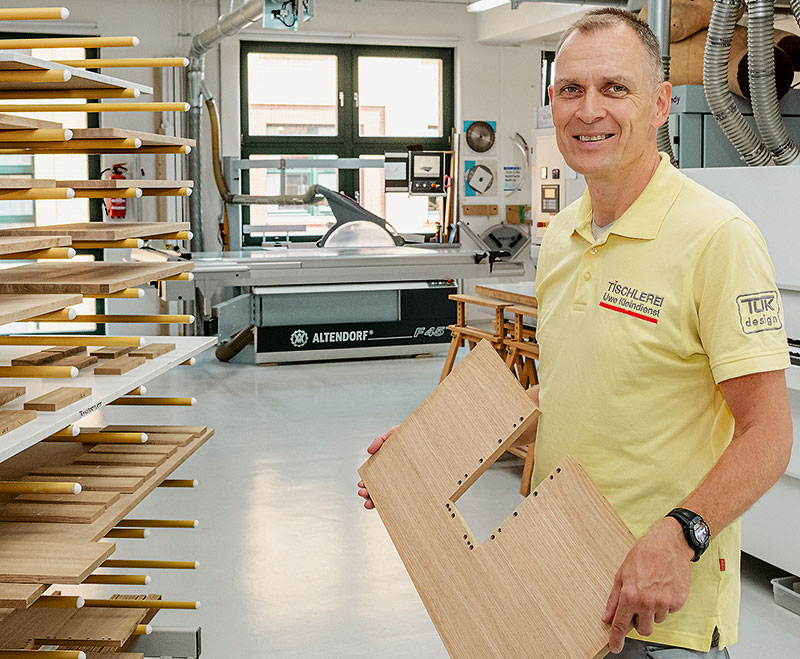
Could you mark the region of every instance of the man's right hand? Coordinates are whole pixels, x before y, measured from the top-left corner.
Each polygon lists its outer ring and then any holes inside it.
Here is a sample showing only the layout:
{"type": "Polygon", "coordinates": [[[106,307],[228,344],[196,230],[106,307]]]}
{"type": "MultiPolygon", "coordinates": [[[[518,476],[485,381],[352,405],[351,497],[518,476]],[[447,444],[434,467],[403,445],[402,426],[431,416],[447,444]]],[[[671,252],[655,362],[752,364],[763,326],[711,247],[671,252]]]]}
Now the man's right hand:
{"type": "MultiPolygon", "coordinates": [[[[389,430],[375,438],[366,451],[371,455],[375,454],[395,431],[400,426],[392,426],[389,430]]],[[[374,509],[375,505],[371,499],[363,481],[359,481],[357,485],[358,489],[358,495],[365,499],[364,507],[369,510],[374,509]]]]}

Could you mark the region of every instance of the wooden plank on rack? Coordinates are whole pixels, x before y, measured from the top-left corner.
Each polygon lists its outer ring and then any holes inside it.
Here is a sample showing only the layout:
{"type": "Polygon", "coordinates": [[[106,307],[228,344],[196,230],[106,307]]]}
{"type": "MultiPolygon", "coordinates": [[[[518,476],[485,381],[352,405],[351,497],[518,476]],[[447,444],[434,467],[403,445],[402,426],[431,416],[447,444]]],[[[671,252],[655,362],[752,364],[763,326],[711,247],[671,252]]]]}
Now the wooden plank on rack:
{"type": "Polygon", "coordinates": [[[156,467],[163,463],[167,458],[166,454],[150,453],[137,454],[127,453],[94,453],[90,452],[74,460],[73,464],[80,465],[104,465],[127,466],[141,466],[156,467]]]}
{"type": "Polygon", "coordinates": [[[95,375],[122,375],[142,365],[146,362],[146,358],[140,357],[124,356],[105,361],[93,370],[95,375]]]}
{"type": "MultiPolygon", "coordinates": [[[[0,190],[16,190],[38,188],[52,188],[57,187],[54,180],[40,179],[36,179],[29,177],[0,177],[0,190]]],[[[17,250],[12,251],[30,251],[39,247],[35,245],[27,249],[17,250]]],[[[69,243],[59,243],[58,246],[69,245],[69,243]]],[[[55,245],[45,245],[42,247],[57,246],[55,245]]],[[[0,249],[4,245],[0,240],[0,249]]],[[[15,243],[9,243],[12,245],[15,243]]]]}
{"type": "Polygon", "coordinates": [[[77,494],[38,494],[32,493],[19,495],[12,501],[17,502],[42,503],[46,504],[53,503],[66,503],[76,505],[102,505],[106,508],[119,500],[120,494],[116,492],[84,491],[77,494]]]}
{"type": "Polygon", "coordinates": [[[9,583],[44,583],[79,584],[107,558],[114,552],[116,546],[112,543],[62,541],[54,542],[37,541],[29,538],[15,539],[4,537],[0,539],[0,582],[9,583]]]}
{"type": "Polygon", "coordinates": [[[143,189],[193,187],[193,180],[163,180],[141,179],[95,179],[93,180],[81,180],[59,181],[56,182],[57,187],[70,187],[76,190],[107,190],[122,189],[134,187],[143,189]]]}
{"type": "Polygon", "coordinates": [[[147,479],[154,475],[155,471],[152,467],[134,466],[78,465],[74,464],[71,465],[52,465],[36,467],[29,474],[36,476],[48,476],[73,477],[100,477],[109,478],[124,477],[147,479]]]}
{"type": "Polygon", "coordinates": [[[114,359],[126,355],[136,349],[132,346],[108,346],[106,347],[97,348],[88,353],[91,355],[103,359],[114,359]]]}
{"type": "Polygon", "coordinates": [[[75,241],[114,241],[135,238],[144,238],[190,230],[190,224],[185,222],[83,222],[59,225],[47,225],[14,229],[0,229],[0,236],[33,235],[68,235],[75,241]]]}
{"type": "Polygon", "coordinates": [[[17,608],[26,609],[47,589],[47,585],[43,584],[24,584],[0,583],[0,608],[17,608]]]}
{"type": "Polygon", "coordinates": [[[0,410],[0,436],[20,427],[25,424],[35,419],[37,414],[35,411],[23,410],[0,410]]]}
{"type": "MultiPolygon", "coordinates": [[[[92,394],[92,389],[89,387],[61,387],[24,403],[24,409],[29,410],[35,410],[49,412],[54,412],[62,409],[92,394]]],[[[72,359],[77,356],[73,356],[66,359],[72,359]]]]}
{"type": "Polygon", "coordinates": [[[3,405],[25,395],[27,389],[23,386],[0,386],[0,405],[3,405]]]}
{"type": "Polygon", "coordinates": [[[37,643],[58,645],[64,647],[87,646],[100,646],[110,648],[119,648],[133,636],[137,626],[145,617],[146,613],[145,609],[97,608],[82,608],[76,610],[66,623],[55,629],[44,627],[36,637],[37,643]]]}
{"type": "Polygon", "coordinates": [[[143,146],[180,146],[182,145],[194,147],[197,141],[191,139],[169,136],[138,131],[111,127],[112,128],[97,128],[73,129],[73,139],[140,139],[143,146]]]}
{"type": "Polygon", "coordinates": [[[33,649],[35,645],[35,632],[47,625],[52,629],[60,627],[72,616],[77,609],[63,609],[32,608],[28,609],[17,609],[3,619],[3,623],[0,627],[0,647],[7,649],[33,649]]]}
{"type": "Polygon", "coordinates": [[[78,304],[83,300],[80,294],[54,294],[40,295],[32,294],[16,295],[0,294],[0,325],[25,320],[37,315],[57,311],[72,305],[78,304]]]}
{"type": "Polygon", "coordinates": [[[13,366],[40,366],[49,364],[63,357],[58,353],[43,350],[12,359],[10,364],[13,366]]]}
{"type": "Polygon", "coordinates": [[[169,343],[152,343],[131,351],[130,356],[139,356],[144,357],[149,360],[158,357],[174,350],[175,348],[175,344],[169,343]]]}
{"type": "Polygon", "coordinates": [[[0,271],[0,293],[20,294],[85,293],[110,293],[193,270],[193,264],[188,262],[143,263],[70,262],[57,262],[53,263],[34,263],[0,271]]]}
{"type": "Polygon", "coordinates": [[[46,352],[55,353],[59,354],[59,358],[86,353],[87,349],[85,345],[73,345],[69,346],[54,346],[43,349],[46,352]]]}
{"type": "Polygon", "coordinates": [[[62,129],[63,125],[61,123],[50,121],[0,113],[0,130],[17,130],[40,129],[62,129]]]}
{"type": "Polygon", "coordinates": [[[90,367],[99,361],[98,357],[86,354],[76,354],[66,357],[62,357],[52,363],[51,365],[58,366],[73,366],[81,370],[90,367]]]}
{"type": "MultiPolygon", "coordinates": [[[[83,476],[76,476],[70,479],[80,484],[84,490],[92,491],[113,492],[129,494],[134,492],[140,488],[144,482],[143,478],[125,477],[83,476]]],[[[55,476],[27,476],[18,480],[27,481],[55,481],[59,482],[63,481],[63,477],[55,476]]]]}
{"type": "Polygon", "coordinates": [[[147,443],[136,445],[98,444],[92,447],[89,451],[90,454],[113,454],[136,455],[145,455],[149,454],[169,457],[175,453],[177,449],[175,446],[167,445],[153,445],[148,442],[147,443]]]}
{"type": "Polygon", "coordinates": [[[67,524],[89,524],[97,520],[107,510],[105,505],[95,505],[60,503],[44,503],[12,502],[0,508],[0,521],[13,522],[49,522],[67,524]]]}
{"type": "Polygon", "coordinates": [[[186,433],[190,434],[194,437],[198,437],[207,432],[208,428],[204,426],[178,425],[108,425],[98,430],[101,432],[143,432],[152,435],[162,433],[172,434],[175,433],[186,433]]]}

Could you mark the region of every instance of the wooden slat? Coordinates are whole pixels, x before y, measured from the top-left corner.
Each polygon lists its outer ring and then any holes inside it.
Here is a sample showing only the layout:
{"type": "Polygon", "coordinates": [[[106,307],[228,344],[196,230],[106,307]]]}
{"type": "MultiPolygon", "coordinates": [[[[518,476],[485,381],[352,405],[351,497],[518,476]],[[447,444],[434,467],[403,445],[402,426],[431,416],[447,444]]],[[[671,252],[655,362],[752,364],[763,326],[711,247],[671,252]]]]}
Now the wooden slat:
{"type": "Polygon", "coordinates": [[[18,357],[11,360],[12,366],[40,366],[49,364],[62,358],[63,357],[59,353],[44,350],[18,357]]]}
{"type": "Polygon", "coordinates": [[[50,121],[0,113],[0,130],[17,130],[40,129],[62,129],[63,125],[61,123],[50,121]]]}
{"type": "Polygon", "coordinates": [[[457,508],[457,501],[498,457],[536,420],[538,412],[526,393],[488,342],[480,343],[394,433],[391,439],[358,470],[450,656],[466,659],[480,659],[533,656],[590,659],[604,655],[611,628],[600,620],[617,570],[636,540],[575,461],[568,459],[483,540],[476,538],[457,508]]]}
{"type": "Polygon", "coordinates": [[[48,522],[68,524],[89,524],[97,520],[106,509],[105,505],[95,505],[60,503],[38,503],[12,502],[0,508],[0,521],[19,522],[48,522]]]}
{"type": "Polygon", "coordinates": [[[64,647],[87,646],[101,646],[111,648],[120,648],[129,639],[133,636],[137,626],[145,618],[145,610],[137,609],[82,608],[77,610],[68,622],[55,631],[44,629],[36,640],[44,644],[57,644],[64,647]]]}
{"type": "Polygon", "coordinates": [[[74,505],[101,505],[107,508],[119,500],[120,494],[116,492],[83,491],[77,494],[66,495],[58,494],[25,494],[17,496],[13,501],[17,502],[44,503],[66,503],[74,505]]]}
{"type": "MultiPolygon", "coordinates": [[[[144,479],[131,477],[108,477],[86,476],[74,476],[71,480],[79,483],[85,491],[113,492],[130,494],[138,490],[144,484],[144,479]]],[[[53,476],[26,476],[19,480],[26,481],[63,481],[63,477],[53,476]]]]}
{"type": "Polygon", "coordinates": [[[193,187],[193,180],[178,180],[174,181],[168,180],[138,179],[95,179],[93,180],[82,180],[56,181],[57,187],[70,187],[76,190],[111,190],[130,187],[145,189],[170,188],[193,187]]]}
{"type": "Polygon", "coordinates": [[[15,229],[0,229],[0,236],[33,235],[67,235],[76,241],[114,241],[135,238],[143,238],[189,230],[191,224],[182,222],[158,222],[154,223],[136,222],[83,222],[60,225],[48,225],[15,229]]]}
{"type": "Polygon", "coordinates": [[[503,308],[511,305],[513,303],[506,301],[492,298],[466,294],[452,294],[447,297],[452,300],[463,302],[480,306],[495,308],[503,308]]]}
{"type": "Polygon", "coordinates": [[[170,434],[179,433],[188,433],[195,437],[198,437],[207,432],[208,428],[204,426],[178,425],[108,425],[99,430],[105,432],[143,432],[152,435],[160,433],[166,433],[170,434]]]}
{"type": "Polygon", "coordinates": [[[0,608],[19,608],[26,609],[47,589],[47,585],[43,584],[20,584],[0,583],[0,608]]]}
{"type": "Polygon", "coordinates": [[[144,357],[149,360],[160,356],[174,350],[175,348],[175,344],[169,343],[152,343],[140,348],[136,349],[131,352],[131,356],[139,356],[144,357]]]}
{"type": "Polygon", "coordinates": [[[93,365],[99,361],[98,357],[85,354],[76,354],[65,357],[62,357],[52,363],[53,366],[73,366],[81,370],[85,369],[93,365]]]}
{"type": "Polygon", "coordinates": [[[0,541],[0,582],[11,583],[51,583],[78,584],[98,567],[100,563],[111,555],[116,547],[113,543],[81,542],[60,541],[56,542],[46,542],[27,539],[18,540],[2,537],[0,541]]]}
{"type": "Polygon", "coordinates": [[[25,424],[35,419],[37,414],[35,411],[23,410],[0,410],[0,436],[20,427],[25,424]]]}
{"type": "Polygon", "coordinates": [[[35,635],[37,630],[42,629],[46,624],[51,629],[57,628],[64,624],[73,614],[76,609],[54,609],[33,608],[24,610],[17,610],[5,617],[0,627],[0,647],[7,649],[33,649],[35,645],[35,635]]]}
{"type": "Polygon", "coordinates": [[[148,435],[148,444],[155,445],[168,445],[182,447],[188,445],[195,438],[192,434],[186,433],[153,433],[148,435]]]}
{"type": "Polygon", "coordinates": [[[155,470],[151,467],[131,466],[76,465],[49,465],[37,467],[31,471],[31,475],[42,476],[67,476],[71,477],[86,476],[94,476],[110,478],[123,477],[129,477],[147,479],[155,474],[155,470]]]}
{"type": "MultiPolygon", "coordinates": [[[[22,294],[39,293],[110,293],[193,270],[193,264],[184,262],[148,263],[115,263],[59,262],[57,263],[35,263],[4,270],[0,270],[0,293],[22,294]]],[[[27,318],[35,314],[26,314],[27,318]]]]}
{"type": "MultiPolygon", "coordinates": [[[[51,412],[57,411],[91,395],[93,390],[89,387],[61,387],[24,403],[24,409],[51,412]]],[[[73,356],[65,359],[73,359],[79,356],[73,356]]]]}
{"type": "Polygon", "coordinates": [[[102,364],[94,369],[95,375],[122,375],[144,364],[147,361],[142,357],[123,356],[104,361],[102,364]]]}
{"type": "Polygon", "coordinates": [[[182,146],[182,145],[194,147],[197,141],[190,139],[156,134],[126,129],[116,128],[87,128],[85,129],[73,129],[73,137],[79,139],[124,139],[137,138],[141,140],[144,146],[182,146]]]}
{"type": "Polygon", "coordinates": [[[94,453],[90,452],[73,461],[75,465],[108,465],[131,466],[145,466],[154,467],[158,466],[168,458],[165,454],[151,453],[138,454],[124,453],[94,453]]]}
{"type": "Polygon", "coordinates": [[[90,352],[91,355],[103,359],[112,359],[126,355],[136,349],[132,346],[108,346],[106,347],[96,348],[90,352]]]}
{"type": "Polygon", "coordinates": [[[0,294],[0,324],[4,324],[26,320],[34,316],[59,310],[71,305],[78,304],[83,300],[79,294],[57,294],[37,295],[33,294],[17,295],[7,295],[0,294]]]}
{"type": "Polygon", "coordinates": [[[98,444],[92,447],[89,452],[91,454],[113,454],[140,455],[153,454],[168,457],[174,454],[177,450],[175,446],[165,445],[154,445],[147,442],[146,444],[135,445],[98,444]]]}
{"type": "Polygon", "coordinates": [[[25,386],[0,386],[0,405],[3,405],[25,395],[26,391],[25,386]]]}
{"type": "Polygon", "coordinates": [[[57,353],[61,357],[66,357],[79,354],[84,354],[88,351],[85,345],[68,345],[66,346],[54,346],[46,348],[45,352],[57,353]]]}
{"type": "Polygon", "coordinates": [[[495,298],[512,302],[518,304],[535,307],[539,305],[533,292],[533,283],[519,288],[530,288],[530,293],[522,291],[508,291],[489,286],[477,285],[475,290],[477,295],[482,296],[495,298]]]}

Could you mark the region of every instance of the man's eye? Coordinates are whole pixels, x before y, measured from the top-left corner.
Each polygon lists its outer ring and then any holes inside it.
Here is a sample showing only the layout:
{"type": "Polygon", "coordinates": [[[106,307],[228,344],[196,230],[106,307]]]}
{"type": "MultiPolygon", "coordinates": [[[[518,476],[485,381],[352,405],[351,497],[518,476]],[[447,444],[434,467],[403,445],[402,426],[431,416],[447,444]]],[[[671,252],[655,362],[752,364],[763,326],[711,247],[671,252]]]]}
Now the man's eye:
{"type": "Polygon", "coordinates": [[[578,92],[578,88],[576,86],[572,85],[568,85],[564,87],[563,86],[562,91],[569,94],[576,93],[578,92]]]}
{"type": "Polygon", "coordinates": [[[610,86],[610,90],[614,93],[623,93],[627,90],[626,89],[623,85],[616,84],[610,86]]]}

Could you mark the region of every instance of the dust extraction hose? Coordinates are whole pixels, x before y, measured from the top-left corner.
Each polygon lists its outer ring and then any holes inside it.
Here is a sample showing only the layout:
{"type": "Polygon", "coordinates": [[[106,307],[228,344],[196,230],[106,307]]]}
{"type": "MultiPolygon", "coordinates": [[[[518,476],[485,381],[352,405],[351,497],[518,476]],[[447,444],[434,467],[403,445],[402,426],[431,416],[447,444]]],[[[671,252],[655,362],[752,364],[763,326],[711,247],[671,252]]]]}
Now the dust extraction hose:
{"type": "Polygon", "coordinates": [[[219,118],[215,100],[210,94],[206,98],[206,106],[209,114],[211,133],[212,162],[214,178],[220,195],[225,202],[229,201],[231,196],[222,172],[221,160],[220,131],[219,118]]]}
{"type": "Polygon", "coordinates": [[[734,102],[728,86],[728,62],[733,32],[736,24],[740,0],[715,0],[705,48],[703,63],[703,81],[705,94],[708,105],[718,124],[742,158],[751,166],[762,166],[770,164],[772,160],[770,152],[759,137],[747,123],[734,102]]]}
{"type": "Polygon", "coordinates": [[[800,155],[800,151],[788,133],[778,105],[778,97],[775,80],[774,41],[774,11],[773,0],[747,0],[748,16],[748,73],[750,92],[750,98],[757,127],[765,145],[771,152],[776,164],[785,165],[795,161],[800,155]]]}
{"type": "Polygon", "coordinates": [[[219,361],[226,362],[233,358],[254,340],[254,328],[251,326],[240,332],[233,337],[231,341],[222,343],[216,348],[215,355],[219,361]]]}

